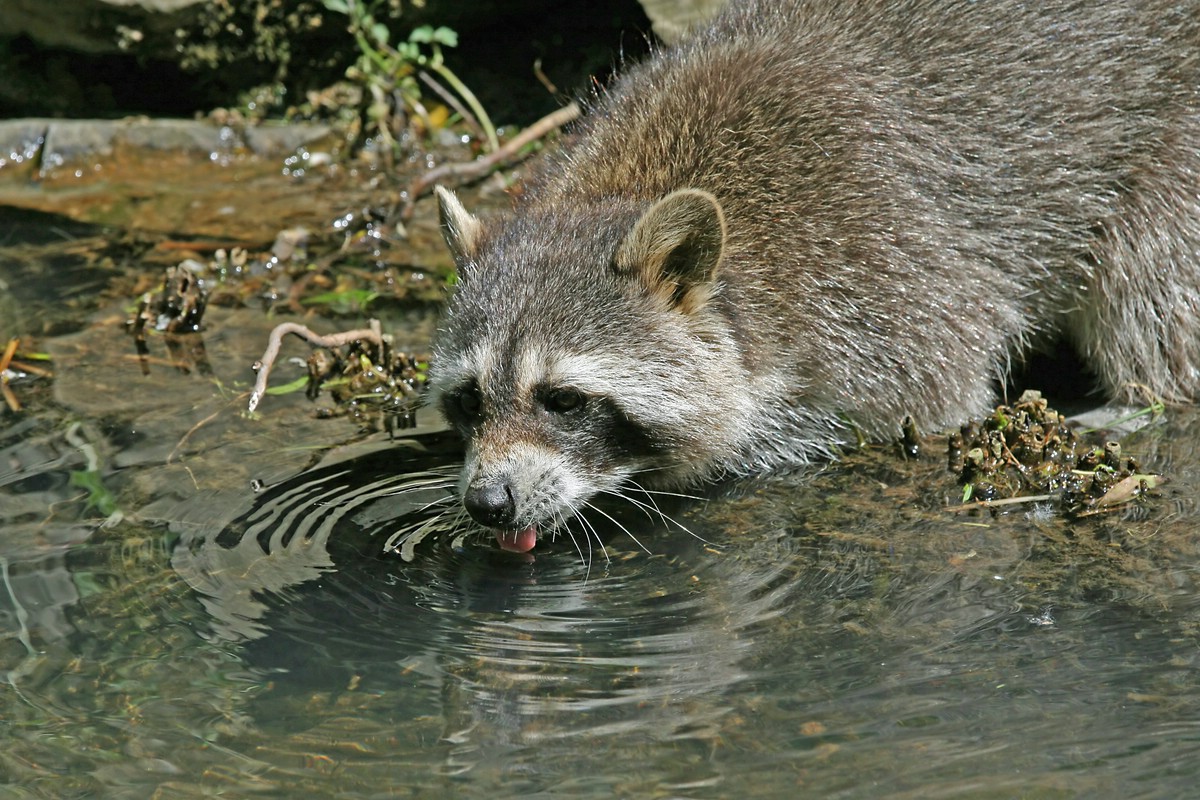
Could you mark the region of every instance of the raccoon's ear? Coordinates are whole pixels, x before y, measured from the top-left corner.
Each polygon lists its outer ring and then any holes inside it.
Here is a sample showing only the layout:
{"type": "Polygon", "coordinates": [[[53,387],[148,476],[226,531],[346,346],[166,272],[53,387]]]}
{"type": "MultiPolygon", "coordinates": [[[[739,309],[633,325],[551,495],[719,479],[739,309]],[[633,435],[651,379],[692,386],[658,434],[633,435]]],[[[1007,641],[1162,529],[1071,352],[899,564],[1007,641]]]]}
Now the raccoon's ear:
{"type": "Polygon", "coordinates": [[[440,224],[444,238],[456,261],[463,262],[472,260],[477,252],[483,226],[476,217],[468,212],[457,198],[454,193],[438,185],[435,189],[438,201],[440,224]]]}
{"type": "Polygon", "coordinates": [[[671,193],[651,206],[635,224],[619,246],[614,263],[619,274],[640,275],[652,290],[663,292],[671,305],[690,312],[701,306],[707,297],[707,288],[716,276],[724,251],[726,235],[725,218],[718,200],[708,192],[696,189],[682,189],[671,193]]]}

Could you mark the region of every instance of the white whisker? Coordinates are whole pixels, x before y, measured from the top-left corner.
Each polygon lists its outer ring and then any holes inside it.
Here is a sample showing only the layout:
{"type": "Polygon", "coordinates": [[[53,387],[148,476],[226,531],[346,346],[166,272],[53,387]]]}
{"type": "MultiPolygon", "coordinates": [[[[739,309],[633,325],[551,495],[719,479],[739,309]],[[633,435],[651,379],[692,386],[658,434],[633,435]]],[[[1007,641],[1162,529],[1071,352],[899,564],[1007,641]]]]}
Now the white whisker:
{"type": "MultiPolygon", "coordinates": [[[[585,566],[585,572],[584,583],[589,579],[591,566],[590,561],[590,557],[585,555],[578,539],[570,528],[569,522],[560,511],[555,511],[556,529],[560,526],[572,543],[580,559],[581,564],[585,566]]],[[[590,556],[590,541],[588,541],[589,556],[590,556]]],[[[586,541],[586,531],[584,537],[586,541]]]]}
{"type": "Polygon", "coordinates": [[[586,502],[585,506],[592,509],[608,519],[618,528],[632,539],[638,547],[648,554],[652,552],[643,545],[637,537],[625,526],[598,506],[590,502],[586,502]]]}
{"type": "Polygon", "coordinates": [[[588,549],[588,573],[590,576],[590,571],[593,560],[594,551],[592,545],[593,539],[599,548],[604,557],[607,565],[611,563],[611,559],[603,542],[599,534],[592,523],[583,516],[577,517],[585,528],[584,534],[588,549]]]}
{"type": "Polygon", "coordinates": [[[438,498],[429,502],[417,509],[412,513],[422,513],[433,507],[450,502],[457,504],[457,499],[453,494],[449,494],[444,497],[438,498]]]}
{"type": "MultiPolygon", "coordinates": [[[[622,491],[616,490],[610,490],[605,493],[621,498],[640,508],[649,516],[649,510],[652,509],[664,523],[672,524],[702,543],[709,544],[707,540],[695,533],[678,520],[662,511],[649,491],[635,482],[630,481],[627,485],[647,495],[647,502],[639,500],[622,491]]],[[[685,498],[685,495],[678,495],[685,498]]]]}
{"type": "Polygon", "coordinates": [[[415,491],[438,489],[454,490],[456,482],[443,476],[435,480],[432,479],[407,481],[400,485],[392,487],[382,494],[386,496],[395,496],[405,494],[415,491]]]}
{"type": "Polygon", "coordinates": [[[641,492],[648,495],[652,495],[697,501],[704,501],[706,497],[678,492],[660,490],[648,489],[639,484],[635,481],[630,480],[626,483],[636,488],[641,492]]]}

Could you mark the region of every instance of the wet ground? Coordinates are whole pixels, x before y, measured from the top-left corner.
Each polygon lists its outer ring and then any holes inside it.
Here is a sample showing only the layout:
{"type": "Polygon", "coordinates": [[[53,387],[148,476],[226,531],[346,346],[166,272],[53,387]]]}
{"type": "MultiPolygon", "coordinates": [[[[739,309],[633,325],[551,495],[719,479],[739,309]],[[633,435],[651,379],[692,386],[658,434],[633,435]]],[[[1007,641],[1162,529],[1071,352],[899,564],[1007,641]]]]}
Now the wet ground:
{"type": "MultiPolygon", "coordinates": [[[[276,321],[301,320],[324,332],[361,326],[367,315],[352,304],[291,305],[270,279],[207,309],[203,333],[176,338],[150,334],[141,358],[126,327],[139,296],[160,284],[164,267],[235,245],[262,252],[281,229],[305,226],[321,240],[392,189],[340,168],[296,170],[251,154],[225,160],[131,150],[103,163],[38,171],[24,163],[0,167],[0,340],[21,336],[17,359],[53,374],[13,371],[7,384],[22,409],[0,411],[0,712],[0,782],[13,797],[770,797],[1173,798],[1191,795],[1200,775],[1200,600],[1197,584],[1200,414],[1179,408],[1122,441],[1123,451],[1171,480],[1152,501],[1073,521],[1031,502],[1002,515],[946,511],[963,500],[940,441],[928,440],[913,461],[882,445],[823,470],[722,488],[701,499],[658,498],[658,512],[616,507],[604,549],[557,541],[523,561],[445,515],[457,449],[429,416],[394,439],[343,418],[319,419],[302,393],[269,396],[254,416],[244,412],[255,361],[276,321]]],[[[367,308],[404,347],[423,348],[433,327],[436,274],[446,266],[427,201],[387,252],[351,250],[329,262],[390,275],[367,308]]],[[[290,382],[303,368],[281,362],[275,382],[290,382]]],[[[284,354],[304,358],[310,348],[296,339],[284,354]]]]}

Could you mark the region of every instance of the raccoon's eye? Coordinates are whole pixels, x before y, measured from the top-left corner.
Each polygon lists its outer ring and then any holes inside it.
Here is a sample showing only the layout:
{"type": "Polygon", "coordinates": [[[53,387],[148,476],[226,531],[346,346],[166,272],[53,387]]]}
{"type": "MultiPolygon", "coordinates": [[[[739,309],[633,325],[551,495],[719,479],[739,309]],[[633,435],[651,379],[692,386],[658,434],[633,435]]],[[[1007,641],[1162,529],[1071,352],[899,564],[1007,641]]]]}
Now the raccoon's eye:
{"type": "Polygon", "coordinates": [[[455,396],[454,401],[459,412],[465,417],[469,419],[474,419],[480,416],[482,409],[482,402],[478,389],[473,386],[468,386],[460,390],[455,396]]]}
{"type": "Polygon", "coordinates": [[[550,412],[565,414],[582,408],[586,401],[585,395],[577,389],[571,388],[557,388],[549,391],[544,397],[543,404],[550,412]]]}

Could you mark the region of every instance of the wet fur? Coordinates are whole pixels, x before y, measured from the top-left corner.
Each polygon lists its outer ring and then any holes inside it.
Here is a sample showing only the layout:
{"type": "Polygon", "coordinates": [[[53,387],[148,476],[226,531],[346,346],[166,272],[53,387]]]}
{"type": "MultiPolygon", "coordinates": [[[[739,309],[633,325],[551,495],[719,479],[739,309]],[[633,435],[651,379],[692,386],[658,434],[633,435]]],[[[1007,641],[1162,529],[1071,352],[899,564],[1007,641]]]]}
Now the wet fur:
{"type": "Polygon", "coordinates": [[[712,26],[628,71],[594,101],[571,143],[545,161],[502,220],[480,222],[442,192],[442,220],[461,275],[436,345],[433,396],[469,443],[461,489],[504,483],[515,505],[503,528],[569,518],[593,494],[632,480],[676,486],[727,474],[745,474],[826,456],[858,430],[870,437],[893,436],[907,413],[925,430],[951,426],[988,407],[1011,362],[1039,343],[1070,339],[1114,396],[1135,382],[1171,400],[1195,400],[1200,384],[1200,2],[991,2],[827,0],[735,3],[712,26]],[[546,393],[564,385],[581,391],[588,400],[574,417],[548,411],[546,393]],[[458,404],[464,386],[478,392],[483,411],[467,420],[458,404]]]}

